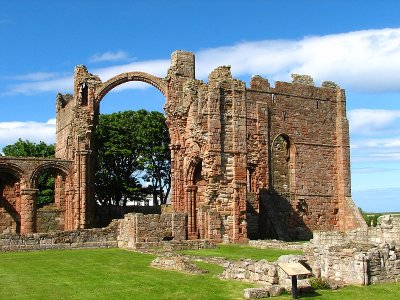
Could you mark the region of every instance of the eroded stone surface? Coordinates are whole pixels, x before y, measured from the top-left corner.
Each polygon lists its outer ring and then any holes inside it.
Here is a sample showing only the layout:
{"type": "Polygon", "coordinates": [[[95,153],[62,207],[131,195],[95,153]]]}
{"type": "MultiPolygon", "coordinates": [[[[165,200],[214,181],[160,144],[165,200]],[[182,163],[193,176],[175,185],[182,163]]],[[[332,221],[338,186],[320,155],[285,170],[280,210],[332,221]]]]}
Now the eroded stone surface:
{"type": "MultiPolygon", "coordinates": [[[[56,157],[69,163],[70,167],[59,181],[59,199],[63,214],[62,219],[64,230],[88,228],[95,226],[94,175],[94,160],[96,128],[101,100],[110,91],[121,84],[132,81],[141,81],[153,85],[166,97],[165,110],[171,140],[172,174],[172,212],[187,214],[186,239],[205,239],[218,242],[242,242],[250,238],[277,238],[281,239],[310,238],[313,230],[343,230],[366,226],[351,199],[350,183],[348,121],[346,116],[344,91],[330,83],[321,88],[314,86],[310,76],[294,76],[294,83],[278,82],[272,88],[267,79],[257,76],[252,77],[249,88],[243,81],[233,78],[229,66],[218,67],[210,73],[207,83],[196,79],[194,54],[177,50],[171,57],[171,65],[163,78],[134,70],[114,77],[105,82],[82,66],[75,67],[73,95],[56,95],[56,157]]],[[[30,180],[25,167],[11,166],[7,158],[0,158],[0,165],[0,184],[1,206],[0,231],[27,233],[36,231],[35,183],[30,180]]]]}

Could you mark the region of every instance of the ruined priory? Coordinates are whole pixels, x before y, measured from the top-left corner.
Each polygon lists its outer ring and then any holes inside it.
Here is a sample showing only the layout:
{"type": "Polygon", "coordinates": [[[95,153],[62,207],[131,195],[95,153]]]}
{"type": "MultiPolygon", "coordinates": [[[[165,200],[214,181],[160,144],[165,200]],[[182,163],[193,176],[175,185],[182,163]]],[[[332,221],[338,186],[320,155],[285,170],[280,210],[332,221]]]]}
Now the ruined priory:
{"type": "Polygon", "coordinates": [[[95,135],[102,98],[115,87],[131,81],[145,82],[157,88],[165,97],[165,111],[170,137],[172,181],[171,211],[185,214],[186,239],[239,242],[254,238],[309,239],[315,230],[327,231],[332,230],[345,231],[365,225],[351,198],[348,121],[346,117],[345,92],[332,82],[323,82],[321,87],[315,87],[311,77],[294,75],[292,83],[276,82],[272,88],[267,79],[253,75],[249,87],[242,81],[233,78],[229,66],[218,67],[209,74],[207,82],[195,79],[195,57],[191,52],[177,51],[171,55],[171,64],[164,78],[137,71],[120,74],[105,82],[82,66],[75,67],[73,95],[56,95],[56,159],[41,159],[0,157],[0,233],[18,233],[22,235],[42,230],[39,224],[43,215],[38,213],[36,206],[37,180],[42,171],[51,170],[56,174],[55,214],[51,215],[60,230],[74,230],[95,227],[94,170],[95,135]]]}

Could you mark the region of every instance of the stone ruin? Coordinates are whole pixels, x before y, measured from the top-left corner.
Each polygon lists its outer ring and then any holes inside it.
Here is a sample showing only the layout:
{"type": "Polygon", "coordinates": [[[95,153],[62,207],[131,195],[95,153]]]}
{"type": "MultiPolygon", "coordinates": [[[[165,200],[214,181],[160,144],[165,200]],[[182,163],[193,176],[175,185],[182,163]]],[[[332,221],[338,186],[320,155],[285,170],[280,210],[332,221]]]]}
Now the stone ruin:
{"type": "Polygon", "coordinates": [[[172,186],[171,209],[173,213],[184,214],[184,239],[192,240],[203,239],[218,242],[242,242],[252,239],[276,238],[284,240],[312,238],[312,231],[344,231],[366,226],[351,198],[348,121],[346,117],[345,92],[332,82],[327,82],[316,88],[311,77],[295,75],[292,83],[276,82],[273,88],[267,79],[258,76],[252,77],[249,88],[243,81],[233,78],[229,66],[221,66],[211,72],[207,82],[195,79],[195,58],[191,52],[177,51],[172,54],[170,67],[165,77],[161,78],[142,72],[129,72],[118,75],[105,82],[82,66],[75,67],[73,95],[56,95],[56,159],[37,159],[0,157],[0,233],[16,233],[24,235],[39,231],[54,230],[78,230],[97,226],[94,193],[94,160],[96,148],[95,140],[101,101],[106,94],[119,85],[132,81],[145,82],[157,88],[165,97],[165,112],[171,140],[172,172],[172,186]],[[52,170],[56,177],[56,193],[53,214],[45,213],[52,226],[40,225],[44,213],[36,208],[37,176],[45,170],[52,170]]]}

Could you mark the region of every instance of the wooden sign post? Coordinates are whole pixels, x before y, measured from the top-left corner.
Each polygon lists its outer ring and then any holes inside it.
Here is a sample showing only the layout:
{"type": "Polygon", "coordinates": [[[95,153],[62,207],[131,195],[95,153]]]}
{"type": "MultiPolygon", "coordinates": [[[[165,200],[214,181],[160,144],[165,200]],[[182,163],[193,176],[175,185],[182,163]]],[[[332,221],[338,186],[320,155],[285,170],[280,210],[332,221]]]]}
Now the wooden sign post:
{"type": "Polygon", "coordinates": [[[295,263],[279,263],[278,265],[287,275],[291,277],[292,287],[291,292],[292,290],[292,296],[293,300],[298,298],[297,277],[299,275],[308,275],[312,273],[308,270],[301,264],[297,262],[293,262],[295,263]]]}

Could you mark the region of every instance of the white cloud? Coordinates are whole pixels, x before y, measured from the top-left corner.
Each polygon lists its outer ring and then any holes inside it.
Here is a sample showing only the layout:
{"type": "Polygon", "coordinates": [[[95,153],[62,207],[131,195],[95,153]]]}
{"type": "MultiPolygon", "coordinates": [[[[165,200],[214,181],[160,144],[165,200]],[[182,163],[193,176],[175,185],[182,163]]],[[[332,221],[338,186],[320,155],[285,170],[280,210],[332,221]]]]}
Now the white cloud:
{"type": "Polygon", "coordinates": [[[111,61],[113,62],[117,61],[121,61],[129,59],[129,56],[127,52],[121,51],[111,52],[113,51],[107,51],[109,52],[101,53],[97,53],[92,56],[89,60],[89,62],[94,63],[103,62],[107,62],[111,61]]]}
{"type": "Polygon", "coordinates": [[[400,162],[400,136],[395,137],[387,138],[361,139],[351,139],[351,145],[352,163],[362,163],[371,162],[375,163],[384,162],[390,163],[391,162],[400,162]]]}
{"type": "Polygon", "coordinates": [[[379,162],[385,162],[387,163],[400,161],[400,110],[368,109],[356,109],[348,112],[349,121],[350,125],[351,141],[352,163],[379,162]]]}
{"type": "Polygon", "coordinates": [[[272,40],[252,42],[245,42],[232,46],[204,50],[198,53],[197,75],[204,78],[214,68],[220,65],[232,65],[232,72],[237,76],[248,74],[257,74],[270,77],[275,80],[288,80],[291,73],[308,74],[314,77],[315,81],[331,80],[337,82],[344,88],[362,91],[400,91],[400,75],[398,71],[400,67],[400,28],[394,29],[369,30],[322,36],[306,37],[300,40],[272,40]]]}
{"type": "Polygon", "coordinates": [[[15,143],[20,137],[23,140],[28,140],[37,143],[41,141],[45,142],[50,144],[55,142],[56,120],[55,119],[51,119],[44,123],[38,122],[0,122],[0,149],[7,145],[15,143]]]}
{"type": "MultiPolygon", "coordinates": [[[[368,30],[322,36],[305,37],[299,40],[268,40],[249,42],[242,42],[235,45],[201,50],[196,53],[196,73],[198,79],[206,79],[209,73],[218,66],[225,65],[231,65],[234,76],[246,76],[250,78],[251,74],[259,74],[271,80],[290,80],[290,73],[309,74],[318,82],[326,80],[331,80],[336,82],[346,89],[367,92],[400,91],[400,28],[388,29],[368,30]]],[[[170,64],[170,59],[162,59],[137,62],[104,68],[91,70],[92,73],[97,74],[104,80],[123,72],[134,71],[143,71],[157,76],[164,77],[170,64]]],[[[47,91],[64,92],[72,88],[72,77],[61,77],[57,79],[12,85],[9,92],[18,93],[38,93],[47,91]]],[[[96,61],[118,59],[123,59],[128,56],[124,51],[101,53],[93,57],[96,61]]]]}
{"type": "MultiPolygon", "coordinates": [[[[73,88],[73,76],[64,76],[53,80],[34,81],[16,84],[10,86],[8,91],[4,93],[0,93],[0,96],[6,96],[18,94],[31,95],[46,92],[63,92],[61,93],[71,92],[73,88]]],[[[151,61],[135,62],[133,63],[90,70],[90,72],[99,76],[103,82],[117,75],[125,72],[138,71],[146,72],[155,76],[164,77],[166,76],[166,72],[170,64],[170,60],[155,60],[151,61]]],[[[135,82],[124,85],[122,85],[118,88],[113,90],[117,91],[128,89],[143,89],[148,87],[147,83],[135,82]]],[[[18,76],[18,78],[23,78],[23,76],[18,76]]]]}
{"type": "Polygon", "coordinates": [[[72,91],[73,87],[73,76],[67,76],[65,77],[59,78],[51,80],[43,81],[28,82],[19,84],[15,84],[11,86],[7,92],[1,95],[6,96],[18,94],[31,95],[46,92],[68,92],[72,91]]]}
{"type": "MultiPolygon", "coordinates": [[[[371,109],[356,109],[348,112],[348,115],[351,133],[357,134],[370,135],[377,134],[381,133],[385,131],[387,132],[390,127],[392,131],[394,127],[396,129],[395,122],[400,119],[400,110],[371,109]]],[[[400,133],[400,125],[396,128],[400,133]]]]}
{"type": "Polygon", "coordinates": [[[5,78],[9,80],[24,81],[43,81],[53,79],[61,76],[60,75],[59,73],[51,72],[37,72],[35,73],[30,73],[22,75],[21,75],[12,76],[5,78]]]}

